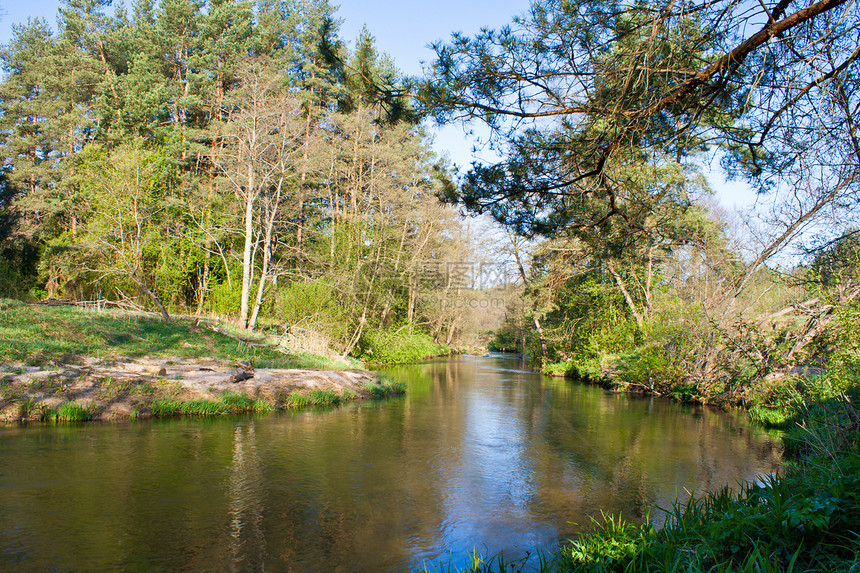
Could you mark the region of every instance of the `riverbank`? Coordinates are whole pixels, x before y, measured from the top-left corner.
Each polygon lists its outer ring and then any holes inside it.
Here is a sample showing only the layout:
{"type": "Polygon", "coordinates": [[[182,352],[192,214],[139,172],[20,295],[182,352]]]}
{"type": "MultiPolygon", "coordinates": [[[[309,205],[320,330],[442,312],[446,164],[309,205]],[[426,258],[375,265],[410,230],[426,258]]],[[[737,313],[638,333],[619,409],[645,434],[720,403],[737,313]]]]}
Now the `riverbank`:
{"type": "Polygon", "coordinates": [[[860,418],[855,406],[860,398],[860,389],[856,387],[839,395],[803,405],[792,418],[785,441],[789,464],[779,475],[764,476],[755,483],[747,483],[737,495],[728,489],[676,505],[669,511],[666,525],[659,530],[650,523],[639,525],[625,523],[621,517],[605,517],[591,533],[571,542],[556,555],[552,570],[579,571],[856,571],[860,566],[860,538],[856,532],[860,519],[860,418]]]}
{"type": "Polygon", "coordinates": [[[229,329],[226,325],[192,319],[165,322],[146,314],[68,306],[27,305],[17,301],[1,300],[0,311],[0,422],[106,420],[178,415],[198,415],[277,410],[402,393],[402,388],[360,368],[360,362],[281,348],[279,341],[229,329]]]}
{"type": "MultiPolygon", "coordinates": [[[[807,399],[796,398],[791,408],[781,409],[781,426],[787,430],[784,437],[786,466],[778,473],[765,475],[734,492],[728,488],[672,505],[661,528],[649,520],[644,523],[627,522],[622,514],[593,516],[592,530],[561,545],[555,554],[540,554],[539,563],[530,570],[524,560],[508,562],[503,555],[487,556],[476,555],[461,570],[449,562],[423,571],[465,571],[483,573],[512,570],[523,571],[592,573],[614,571],[634,572],[785,571],[860,571],[860,538],[856,529],[860,519],[860,414],[856,406],[860,400],[860,388],[855,384],[810,398],[811,388],[806,389],[807,399]]],[[[664,510],[654,507],[652,515],[664,510]]]]}
{"type": "Polygon", "coordinates": [[[78,357],[78,364],[58,364],[48,368],[21,366],[0,368],[0,422],[109,420],[147,418],[152,416],[205,415],[282,410],[311,405],[333,405],[345,401],[402,393],[402,388],[379,379],[374,373],[363,370],[328,370],[265,368],[243,369],[226,360],[174,358],[144,358],[100,361],[87,357],[78,357]]]}

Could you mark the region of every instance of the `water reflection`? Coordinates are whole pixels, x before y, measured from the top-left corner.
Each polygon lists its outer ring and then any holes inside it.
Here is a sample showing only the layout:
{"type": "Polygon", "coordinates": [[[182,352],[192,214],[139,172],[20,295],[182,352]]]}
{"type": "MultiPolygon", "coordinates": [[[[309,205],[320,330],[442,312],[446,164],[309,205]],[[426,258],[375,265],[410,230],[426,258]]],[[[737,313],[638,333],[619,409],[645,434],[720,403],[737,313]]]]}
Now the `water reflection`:
{"type": "Polygon", "coordinates": [[[255,425],[253,423],[246,425],[237,425],[233,432],[233,453],[228,488],[231,540],[231,571],[261,571],[266,560],[266,542],[262,525],[264,510],[264,492],[265,484],[259,455],[256,445],[255,425]]]}
{"type": "Polygon", "coordinates": [[[249,418],[169,420],[123,425],[0,428],[0,561],[18,570],[180,570],[403,571],[450,555],[458,565],[472,549],[516,556],[576,534],[600,509],[639,519],[654,506],[665,507],[688,491],[714,489],[775,470],[778,463],[777,447],[770,437],[726,413],[675,405],[659,400],[630,398],[561,380],[542,379],[511,358],[463,358],[389,370],[388,374],[409,383],[406,397],[327,410],[249,418]]]}

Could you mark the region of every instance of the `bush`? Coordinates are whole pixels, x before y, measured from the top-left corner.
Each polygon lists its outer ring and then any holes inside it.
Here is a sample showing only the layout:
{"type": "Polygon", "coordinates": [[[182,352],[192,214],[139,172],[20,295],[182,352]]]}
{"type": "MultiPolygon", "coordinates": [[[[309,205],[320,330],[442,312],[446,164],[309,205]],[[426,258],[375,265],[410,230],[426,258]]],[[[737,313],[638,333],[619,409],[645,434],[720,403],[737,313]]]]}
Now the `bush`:
{"type": "Polygon", "coordinates": [[[342,341],[346,339],[349,322],[345,314],[343,305],[338,302],[333,288],[325,282],[319,281],[312,282],[294,282],[279,291],[275,305],[275,313],[278,320],[284,325],[306,327],[323,333],[333,340],[342,341]]]}
{"type": "Polygon", "coordinates": [[[237,282],[232,288],[226,283],[216,284],[212,285],[209,300],[210,307],[215,314],[221,316],[228,316],[237,314],[241,305],[241,284],[237,282]]]}
{"type": "Polygon", "coordinates": [[[680,370],[679,365],[671,360],[671,356],[666,354],[662,346],[648,346],[623,357],[618,363],[617,378],[625,384],[641,386],[667,393],[676,392],[680,398],[690,399],[695,392],[694,386],[692,394],[684,383],[684,371],[680,370]]]}
{"type": "Polygon", "coordinates": [[[429,335],[404,328],[398,330],[394,329],[384,330],[366,330],[362,336],[358,349],[358,357],[367,362],[390,364],[399,364],[415,362],[431,357],[451,353],[450,349],[443,345],[436,344],[429,335]]]}

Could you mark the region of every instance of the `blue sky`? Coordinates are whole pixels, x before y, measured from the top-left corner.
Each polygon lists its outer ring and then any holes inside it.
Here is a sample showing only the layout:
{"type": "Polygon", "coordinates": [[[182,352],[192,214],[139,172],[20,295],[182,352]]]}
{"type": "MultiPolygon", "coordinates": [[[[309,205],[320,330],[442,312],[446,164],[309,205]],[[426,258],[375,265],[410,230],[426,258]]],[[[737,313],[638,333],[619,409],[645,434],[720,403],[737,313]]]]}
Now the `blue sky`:
{"type": "MultiPolygon", "coordinates": [[[[512,16],[525,11],[529,5],[529,0],[449,0],[393,2],[389,0],[341,1],[339,14],[345,20],[342,29],[344,39],[355,39],[364,23],[376,38],[380,49],[392,55],[401,69],[408,74],[418,74],[421,70],[419,61],[429,59],[433,54],[426,46],[435,40],[449,38],[451,31],[476,32],[481,26],[498,27],[510,21],[512,16]]],[[[59,0],[0,0],[0,6],[4,13],[0,26],[0,42],[8,42],[13,24],[25,22],[28,17],[42,17],[55,26],[59,0]]]]}
{"type": "MultiPolygon", "coordinates": [[[[527,10],[530,0],[449,0],[393,2],[389,0],[346,0],[340,3],[339,15],[343,20],[341,31],[343,39],[350,41],[355,40],[364,24],[376,38],[378,49],[391,55],[397,65],[405,74],[418,75],[422,72],[421,61],[432,61],[433,53],[428,46],[432,41],[448,39],[453,31],[461,31],[470,35],[485,26],[497,28],[509,23],[512,17],[527,10]]],[[[11,37],[13,25],[26,22],[28,18],[45,18],[54,28],[60,0],[0,0],[0,8],[4,13],[0,22],[0,43],[7,43],[11,37]]],[[[447,152],[453,162],[464,167],[471,163],[473,142],[465,136],[462,127],[451,126],[435,131],[437,152],[447,152]]]]}
{"type": "MultiPolygon", "coordinates": [[[[471,34],[483,27],[497,28],[509,23],[513,16],[525,12],[530,4],[529,0],[427,0],[418,2],[411,0],[396,2],[389,0],[344,0],[340,5],[339,15],[343,20],[341,31],[343,39],[350,41],[355,39],[365,23],[376,39],[378,49],[391,55],[398,67],[406,74],[418,75],[422,72],[421,61],[432,61],[433,53],[427,46],[437,40],[446,40],[454,30],[471,34]]],[[[0,43],[7,43],[11,36],[12,25],[25,22],[29,18],[43,17],[55,28],[59,0],[0,0],[0,8],[3,14],[0,20],[0,43]]],[[[474,143],[459,125],[435,130],[435,147],[438,153],[447,153],[453,162],[465,168],[477,157],[471,153],[474,143]]],[[[708,177],[722,204],[727,207],[747,205],[755,198],[743,184],[726,184],[724,175],[715,164],[708,177]]]]}

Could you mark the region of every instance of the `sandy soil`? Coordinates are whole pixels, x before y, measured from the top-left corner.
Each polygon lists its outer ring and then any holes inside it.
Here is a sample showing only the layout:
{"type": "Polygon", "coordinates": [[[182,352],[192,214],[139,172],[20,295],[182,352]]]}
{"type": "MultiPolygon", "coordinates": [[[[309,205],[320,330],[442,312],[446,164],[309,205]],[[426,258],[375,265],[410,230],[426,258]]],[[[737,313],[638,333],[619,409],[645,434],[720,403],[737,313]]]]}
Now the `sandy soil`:
{"type": "Polygon", "coordinates": [[[81,365],[60,364],[50,368],[15,365],[0,365],[0,422],[38,420],[46,411],[55,410],[65,402],[77,402],[95,413],[95,419],[108,420],[152,415],[148,407],[156,399],[173,399],[190,400],[200,398],[216,399],[225,390],[277,403],[293,392],[314,389],[328,389],[341,396],[364,397],[368,394],[363,385],[376,379],[372,372],[361,370],[248,369],[230,362],[203,358],[196,359],[176,358],[142,358],[133,360],[110,361],[84,358],[81,365]],[[232,381],[247,370],[254,377],[237,382],[232,381]]]}

